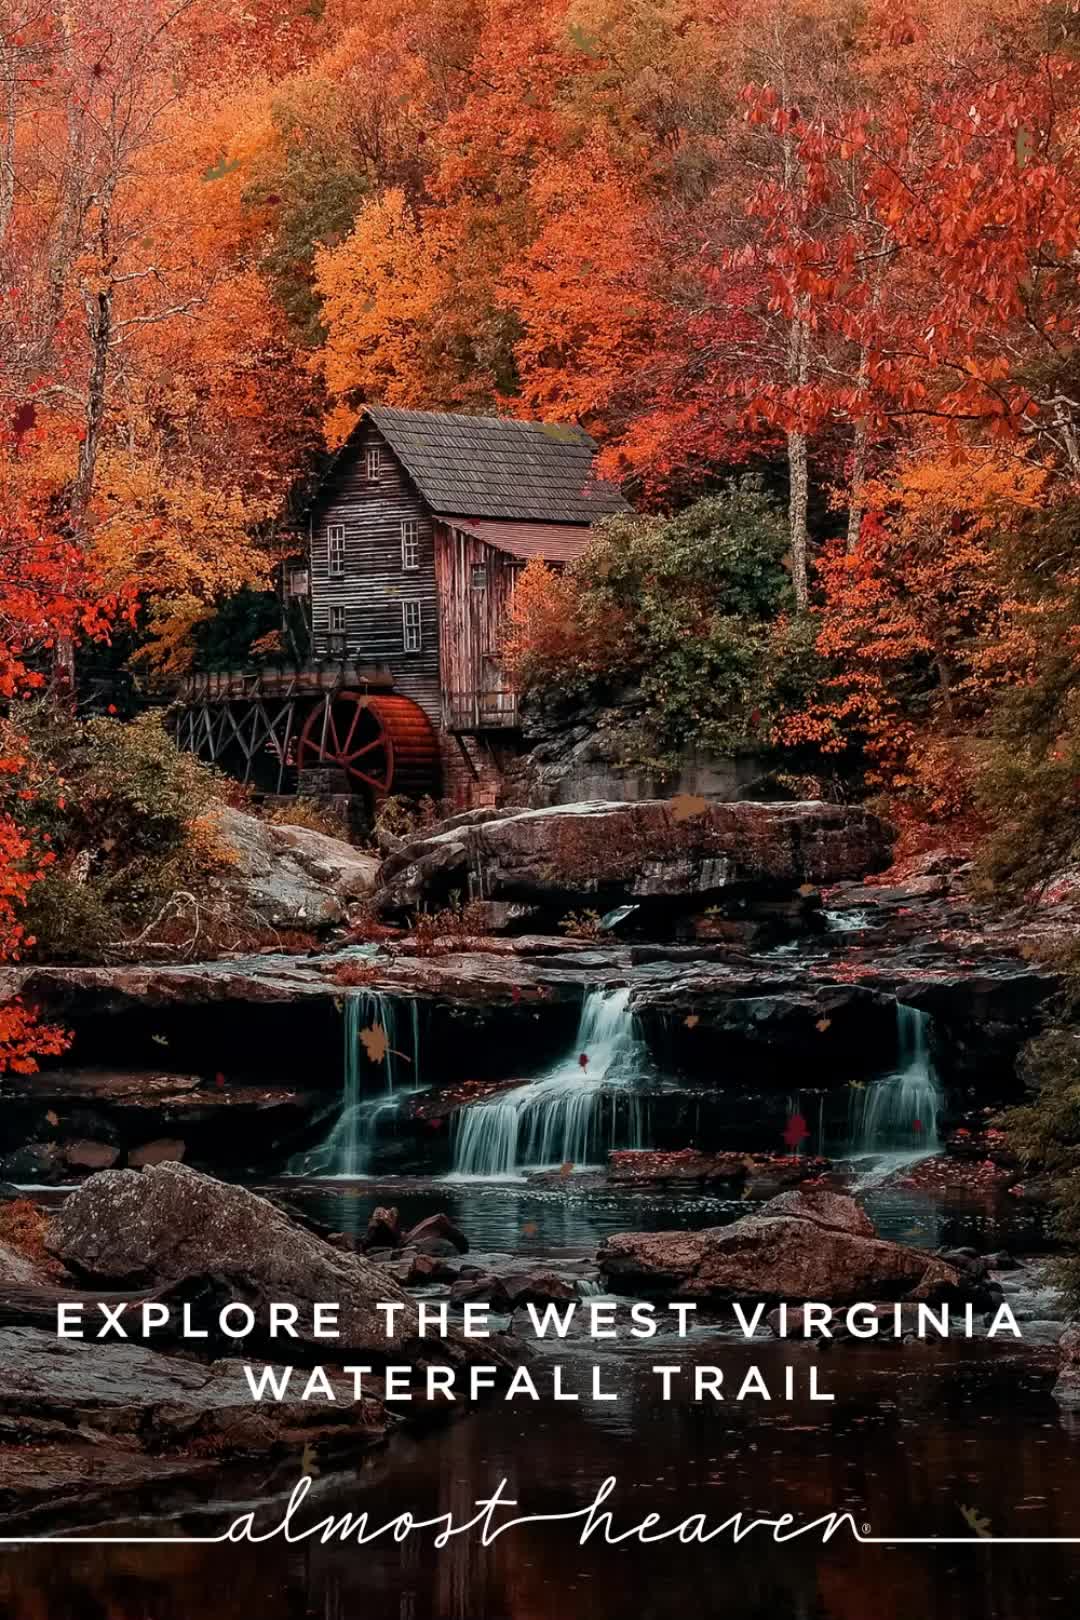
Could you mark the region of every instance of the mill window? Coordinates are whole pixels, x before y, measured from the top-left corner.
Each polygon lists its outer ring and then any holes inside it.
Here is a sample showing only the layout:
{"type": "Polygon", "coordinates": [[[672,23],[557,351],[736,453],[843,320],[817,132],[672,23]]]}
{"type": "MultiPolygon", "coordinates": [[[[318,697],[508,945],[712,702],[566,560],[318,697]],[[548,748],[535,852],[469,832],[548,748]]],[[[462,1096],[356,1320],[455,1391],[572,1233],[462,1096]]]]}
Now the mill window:
{"type": "Polygon", "coordinates": [[[346,648],[346,611],[343,605],[331,605],[328,611],[328,641],[331,654],[344,655],[346,648]]]}
{"type": "Polygon", "coordinates": [[[419,566],[419,534],[418,521],[414,519],[402,520],[401,527],[401,558],[403,570],[416,570],[419,566]]]}
{"type": "Polygon", "coordinates": [[[403,632],[403,651],[408,652],[419,652],[422,647],[421,618],[421,604],[419,600],[405,600],[402,604],[403,632]]]}
{"type": "Polygon", "coordinates": [[[328,572],[330,576],[339,577],[345,574],[345,524],[335,523],[328,525],[327,531],[328,559],[328,572]]]}
{"type": "Polygon", "coordinates": [[[365,451],[364,465],[365,471],[365,478],[368,483],[377,483],[380,477],[381,469],[381,448],[377,446],[369,446],[365,451]]]}

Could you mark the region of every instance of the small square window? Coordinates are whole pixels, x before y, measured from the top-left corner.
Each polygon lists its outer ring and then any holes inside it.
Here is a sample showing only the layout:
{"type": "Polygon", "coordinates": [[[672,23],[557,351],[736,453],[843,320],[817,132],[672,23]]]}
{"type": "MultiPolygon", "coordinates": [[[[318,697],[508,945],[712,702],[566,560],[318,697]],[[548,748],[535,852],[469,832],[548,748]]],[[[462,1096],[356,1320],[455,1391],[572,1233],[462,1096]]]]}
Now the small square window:
{"type": "Polygon", "coordinates": [[[378,483],[381,472],[381,448],[377,446],[370,446],[365,449],[364,460],[365,479],[369,483],[378,483]]]}
{"type": "Polygon", "coordinates": [[[419,568],[419,526],[416,518],[401,521],[401,553],[402,569],[411,571],[419,568]]]}
{"type": "Polygon", "coordinates": [[[485,590],[487,585],[487,568],[485,564],[474,564],[471,568],[471,588],[475,591],[485,590]]]}
{"type": "Polygon", "coordinates": [[[335,523],[327,526],[328,568],[329,576],[339,577],[345,574],[345,524],[335,523]]]}
{"type": "Polygon", "coordinates": [[[404,600],[402,604],[403,632],[403,651],[408,652],[419,652],[422,648],[421,619],[421,604],[419,600],[404,600]]]}
{"type": "Polygon", "coordinates": [[[289,569],[287,579],[287,595],[292,598],[306,596],[309,588],[308,577],[308,569],[301,567],[294,567],[289,569]]]}

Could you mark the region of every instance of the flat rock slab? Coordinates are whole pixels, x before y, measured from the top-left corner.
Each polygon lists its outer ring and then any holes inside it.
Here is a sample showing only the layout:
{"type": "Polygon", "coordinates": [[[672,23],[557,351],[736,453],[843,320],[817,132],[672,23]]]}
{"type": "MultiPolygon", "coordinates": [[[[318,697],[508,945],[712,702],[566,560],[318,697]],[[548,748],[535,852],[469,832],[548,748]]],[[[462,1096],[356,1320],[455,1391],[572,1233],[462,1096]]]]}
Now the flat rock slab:
{"type": "Polygon", "coordinates": [[[454,892],[469,893],[471,874],[482,873],[485,900],[566,904],[600,897],[605,905],[658,900],[706,903],[733,891],[792,893],[803,885],[832,884],[883,869],[889,861],[889,835],[883,822],[862,808],[818,803],[720,803],[703,800],[595,801],[527,811],[481,812],[453,819],[440,830],[410,843],[382,864],[374,903],[384,915],[408,915],[425,906],[445,904],[454,892]]]}
{"type": "Polygon", "coordinates": [[[970,1297],[970,1287],[957,1268],[928,1253],[879,1239],[868,1215],[851,1199],[835,1193],[787,1191],[733,1224],[695,1232],[621,1233],[606,1239],[599,1252],[600,1272],[615,1289],[691,1299],[846,1302],[882,1299],[929,1300],[970,1297]]]}
{"type": "Polygon", "coordinates": [[[48,1508],[175,1482],[203,1472],[222,1459],[299,1452],[305,1445],[376,1445],[397,1422],[373,1393],[354,1403],[351,1380],[331,1373],[337,1401],[292,1399],[254,1403],[239,1361],[198,1362],[167,1356],[135,1344],[68,1341],[32,1328],[0,1328],[0,1513],[24,1512],[46,1503],[48,1508]]]}

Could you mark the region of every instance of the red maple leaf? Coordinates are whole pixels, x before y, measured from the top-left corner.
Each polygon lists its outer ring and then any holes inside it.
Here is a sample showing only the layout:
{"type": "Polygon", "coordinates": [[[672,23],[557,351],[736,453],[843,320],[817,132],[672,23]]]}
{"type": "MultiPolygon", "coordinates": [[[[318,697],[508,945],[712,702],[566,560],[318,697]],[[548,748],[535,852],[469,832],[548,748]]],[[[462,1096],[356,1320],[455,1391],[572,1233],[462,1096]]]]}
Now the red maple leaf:
{"type": "Polygon", "coordinates": [[[578,1061],[580,1066],[583,1070],[587,1068],[589,1063],[589,1058],[586,1053],[582,1053],[579,1057],[578,1061]]]}
{"type": "Polygon", "coordinates": [[[793,1152],[797,1151],[800,1143],[810,1135],[806,1120],[800,1113],[795,1113],[789,1118],[783,1134],[783,1140],[793,1152]]]}

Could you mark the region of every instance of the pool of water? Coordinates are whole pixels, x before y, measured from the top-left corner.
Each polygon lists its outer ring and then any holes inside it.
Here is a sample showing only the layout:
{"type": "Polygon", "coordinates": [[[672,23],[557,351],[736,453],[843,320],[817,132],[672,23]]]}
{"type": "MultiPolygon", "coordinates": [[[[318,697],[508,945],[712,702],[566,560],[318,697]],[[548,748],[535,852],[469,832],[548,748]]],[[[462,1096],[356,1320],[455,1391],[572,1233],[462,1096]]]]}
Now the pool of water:
{"type": "MultiPolygon", "coordinates": [[[[397,1205],[405,1226],[443,1209],[464,1230],[474,1249],[540,1255],[558,1250],[589,1254],[610,1234],[621,1231],[691,1230],[727,1224],[747,1213],[748,1201],[668,1188],[627,1192],[595,1187],[588,1177],[569,1176],[556,1187],[519,1182],[460,1182],[451,1178],[345,1182],[283,1181],[276,1189],[333,1228],[360,1237],[376,1205],[397,1205]]],[[[985,1252],[1013,1248],[1028,1253],[1043,1247],[1044,1218],[1039,1208],[991,1191],[975,1197],[965,1189],[926,1192],[897,1185],[883,1185],[869,1190],[863,1201],[881,1236],[922,1248],[971,1246],[985,1252]]]]}
{"type": "MultiPolygon", "coordinates": [[[[485,1549],[465,1536],[439,1551],[418,1536],[403,1544],[198,1547],[29,1548],[0,1564],[0,1601],[9,1619],[230,1620],[234,1617],[399,1620],[622,1620],[629,1614],[660,1620],[757,1617],[770,1620],[1042,1620],[1080,1601],[1080,1546],[989,1546],[970,1527],[998,1536],[1080,1536],[1080,1427],[1051,1402],[1046,1375],[1014,1366],[990,1347],[836,1349],[824,1356],[805,1346],[736,1343],[702,1334],[659,1359],[722,1365],[730,1382],[753,1360],[771,1377],[784,1362],[803,1372],[812,1359],[836,1404],[696,1404],[678,1384],[670,1404],[656,1399],[655,1345],[597,1355],[592,1345],[559,1352],[570,1381],[577,1361],[602,1359],[605,1388],[619,1393],[612,1404],[493,1404],[439,1431],[395,1441],[385,1451],[318,1483],[317,1513],[371,1510],[381,1523],[405,1510],[424,1518],[451,1512],[464,1521],[502,1479],[521,1516],[566,1513],[585,1506],[610,1474],[619,1482],[609,1504],[621,1528],[655,1511],[665,1526],[701,1512],[715,1523],[735,1512],[771,1518],[788,1511],[800,1522],[837,1510],[882,1538],[970,1536],[967,1546],[860,1545],[844,1534],[825,1547],[808,1539],[777,1547],[761,1535],[704,1546],[578,1545],[574,1529],[548,1523],[520,1526],[485,1549]]],[[[288,1464],[256,1480],[223,1477],[213,1498],[167,1522],[155,1516],[99,1528],[109,1534],[205,1534],[233,1521],[246,1490],[258,1495],[267,1526],[279,1517],[266,1498],[292,1484],[288,1464]]]]}
{"type": "MultiPolygon", "coordinates": [[[[807,1538],[777,1547],[761,1533],[739,1544],[579,1546],[576,1531],[550,1522],[518,1527],[485,1548],[466,1536],[439,1550],[418,1536],[402,1544],[221,1546],[27,1547],[0,1563],[0,1613],[13,1620],[230,1620],[256,1612],[262,1620],[585,1620],[705,1620],[912,1620],[1042,1620],[1080,1601],[1080,1545],[989,1546],[978,1534],[1080,1538],[1080,1422],[1052,1402],[1050,1364],[988,1343],[814,1345],[719,1335],[707,1325],[685,1340],[538,1345],[530,1365],[543,1396],[537,1404],[497,1400],[434,1431],[399,1436],[384,1450],[316,1481],[318,1513],[372,1510],[381,1523],[406,1510],[423,1519],[452,1511],[461,1521],[504,1479],[518,1516],[568,1513],[586,1506],[609,1474],[619,1481],[610,1505],[620,1526],[656,1511],[665,1526],[700,1512],[716,1523],[734,1513],[771,1517],[789,1511],[800,1524],[835,1510],[882,1538],[962,1536],[967,1545],[862,1545],[842,1533],[826,1547],[807,1538]],[[789,1365],[798,1379],[796,1401],[693,1401],[689,1368],[719,1365],[730,1390],[753,1362],[776,1392],[789,1365]],[[557,1360],[571,1389],[587,1392],[593,1363],[614,1402],[556,1402],[548,1385],[557,1360]],[[659,1400],[654,1364],[679,1363],[670,1403],[659,1400]],[[811,1366],[834,1403],[810,1402],[805,1387],[811,1366]]],[[[376,1203],[395,1203],[407,1222],[443,1208],[463,1227],[474,1250],[511,1250],[525,1256],[590,1254],[610,1231],[723,1224],[746,1212],[747,1203],[676,1192],[613,1193],[570,1178],[557,1187],[424,1181],[282,1182],[276,1188],[337,1229],[360,1234],[376,1203]]],[[[868,1195],[868,1207],[882,1232],[912,1244],[1031,1249],[1040,1239],[1030,1214],[1013,1200],[882,1186],[868,1195]]],[[[99,1535],[205,1535],[220,1532],[252,1501],[270,1524],[302,1468],[300,1455],[259,1469],[224,1469],[205,1499],[192,1491],[142,1501],[142,1516],[89,1527],[99,1535]]]]}

